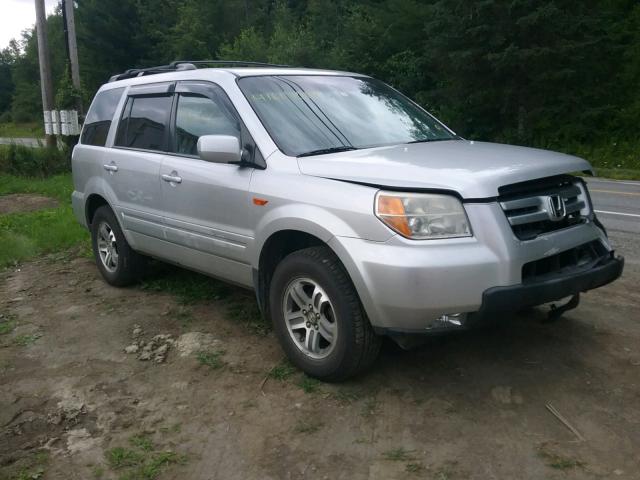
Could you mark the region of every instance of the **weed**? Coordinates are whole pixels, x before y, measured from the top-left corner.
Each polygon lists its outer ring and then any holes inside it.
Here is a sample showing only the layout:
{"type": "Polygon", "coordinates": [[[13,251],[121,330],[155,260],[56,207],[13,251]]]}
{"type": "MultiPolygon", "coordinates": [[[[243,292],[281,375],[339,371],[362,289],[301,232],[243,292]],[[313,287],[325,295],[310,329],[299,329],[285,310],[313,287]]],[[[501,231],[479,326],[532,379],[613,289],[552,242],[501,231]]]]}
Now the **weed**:
{"type": "Polygon", "coordinates": [[[19,138],[40,138],[44,136],[43,128],[41,123],[37,122],[19,123],[7,122],[0,124],[0,137],[19,138]]]}
{"type": "Polygon", "coordinates": [[[34,148],[27,146],[16,144],[0,145],[0,171],[16,175],[20,175],[40,177],[70,171],[70,151],[66,148],[62,149],[54,148],[34,148]]]}
{"type": "Polygon", "coordinates": [[[544,445],[539,449],[538,454],[545,462],[549,467],[560,470],[567,470],[577,468],[582,468],[586,465],[584,462],[549,451],[544,445]]]}
{"type": "Polygon", "coordinates": [[[38,480],[44,477],[46,467],[50,458],[46,451],[37,451],[36,453],[26,456],[19,460],[7,470],[3,470],[3,474],[8,472],[8,476],[2,476],[2,478],[7,478],[13,480],[38,480]]]}
{"type": "Polygon", "coordinates": [[[409,462],[411,463],[407,463],[405,467],[405,471],[409,473],[418,473],[424,470],[424,466],[422,463],[418,462],[409,462]]]}
{"type": "Polygon", "coordinates": [[[283,361],[283,362],[276,366],[272,368],[268,375],[270,378],[282,381],[286,380],[292,375],[296,372],[296,368],[287,361],[283,361]]]}
{"type": "Polygon", "coordinates": [[[408,461],[413,459],[412,452],[401,447],[395,449],[389,450],[383,453],[383,459],[391,461],[408,461]]]}
{"type": "Polygon", "coordinates": [[[78,223],[69,204],[69,199],[73,188],[70,175],[66,174],[43,179],[18,177],[6,175],[0,175],[0,195],[15,193],[36,193],[56,198],[63,203],[60,207],[31,212],[0,215],[0,244],[4,245],[0,252],[0,268],[46,253],[60,251],[81,244],[89,245],[89,235],[78,223]]]}
{"type": "Polygon", "coordinates": [[[226,352],[222,350],[216,350],[214,351],[201,351],[197,353],[197,360],[201,365],[205,365],[213,369],[217,369],[221,368],[226,364],[220,357],[226,352]]]}
{"type": "Polygon", "coordinates": [[[16,317],[13,315],[0,315],[0,335],[4,335],[12,332],[15,327],[16,323],[16,317]]]}
{"type": "Polygon", "coordinates": [[[25,334],[17,336],[13,341],[15,345],[23,347],[35,343],[38,339],[42,337],[42,334],[38,333],[33,334],[25,334]]]}
{"type": "Polygon", "coordinates": [[[140,434],[134,436],[129,439],[130,444],[144,451],[153,451],[154,446],[151,440],[148,435],[144,434],[140,434]]]}
{"type": "Polygon", "coordinates": [[[102,466],[96,465],[98,466],[94,466],[92,469],[93,476],[97,479],[99,479],[103,477],[104,473],[104,469],[102,466]]]}
{"type": "Polygon", "coordinates": [[[322,428],[323,423],[315,421],[299,421],[294,428],[295,433],[311,434],[316,432],[322,428]]]}
{"type": "Polygon", "coordinates": [[[169,293],[175,295],[180,303],[184,305],[189,305],[200,302],[227,297],[229,288],[223,284],[203,275],[162,265],[158,273],[148,280],[142,283],[142,289],[144,290],[169,293]]]}
{"type": "Polygon", "coordinates": [[[271,327],[263,318],[254,298],[249,297],[243,294],[239,294],[228,301],[226,312],[230,319],[243,322],[248,329],[254,334],[261,336],[267,335],[270,331],[271,327]]]}
{"type": "Polygon", "coordinates": [[[134,448],[116,447],[109,450],[106,454],[107,461],[112,469],[124,472],[120,476],[120,480],[152,480],[157,478],[165,468],[173,464],[182,464],[186,462],[186,457],[175,452],[171,451],[161,451],[155,450],[152,442],[145,434],[130,437],[129,442],[134,448]]]}
{"type": "Polygon", "coordinates": [[[298,384],[303,390],[306,394],[312,394],[316,393],[320,391],[320,385],[321,385],[320,381],[314,378],[304,375],[301,379],[298,384]]]}
{"type": "Polygon", "coordinates": [[[144,456],[142,453],[122,447],[116,447],[107,451],[107,460],[110,466],[114,469],[119,469],[127,467],[139,466],[144,460],[144,456]]]}

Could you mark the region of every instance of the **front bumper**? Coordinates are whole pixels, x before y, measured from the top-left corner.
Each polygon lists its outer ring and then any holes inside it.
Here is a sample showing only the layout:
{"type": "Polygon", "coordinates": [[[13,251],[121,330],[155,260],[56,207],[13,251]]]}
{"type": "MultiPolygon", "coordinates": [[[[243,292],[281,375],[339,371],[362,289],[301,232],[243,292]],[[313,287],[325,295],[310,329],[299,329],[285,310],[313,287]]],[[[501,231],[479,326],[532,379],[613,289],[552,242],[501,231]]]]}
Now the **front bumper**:
{"type": "Polygon", "coordinates": [[[503,313],[559,300],[563,298],[600,287],[612,282],[621,276],[624,266],[624,257],[616,256],[612,252],[588,270],[557,276],[541,281],[510,286],[490,288],[483,293],[483,299],[481,308],[469,316],[468,326],[494,318],[503,313]]]}
{"type": "Polygon", "coordinates": [[[482,320],[499,312],[514,311],[529,306],[541,304],[604,285],[619,277],[623,267],[623,259],[615,258],[604,231],[592,222],[550,233],[531,241],[520,241],[514,235],[498,204],[465,204],[472,226],[474,237],[428,241],[412,241],[396,236],[385,242],[376,242],[347,237],[335,237],[328,243],[343,263],[355,286],[371,324],[379,332],[430,333],[459,327],[447,323],[445,315],[461,314],[470,322],[482,320]],[[608,260],[579,271],[547,277],[541,282],[539,278],[523,280],[523,265],[573,249],[588,242],[599,242],[608,260]]]}

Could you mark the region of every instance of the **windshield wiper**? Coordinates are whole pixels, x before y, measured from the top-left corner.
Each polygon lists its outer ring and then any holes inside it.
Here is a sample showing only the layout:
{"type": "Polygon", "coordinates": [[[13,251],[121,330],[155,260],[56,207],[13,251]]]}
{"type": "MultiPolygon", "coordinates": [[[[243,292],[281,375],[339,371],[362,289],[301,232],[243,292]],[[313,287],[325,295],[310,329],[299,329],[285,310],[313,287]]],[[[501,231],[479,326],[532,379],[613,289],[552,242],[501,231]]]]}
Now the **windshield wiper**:
{"type": "Polygon", "coordinates": [[[302,153],[296,156],[298,157],[302,157],[318,155],[334,153],[342,152],[347,151],[357,150],[357,148],[350,146],[337,146],[335,147],[325,148],[302,153]]]}
{"type": "Polygon", "coordinates": [[[443,138],[425,139],[421,139],[408,142],[406,144],[423,143],[436,142],[441,141],[458,140],[461,138],[457,137],[451,137],[449,138],[443,138]]]}

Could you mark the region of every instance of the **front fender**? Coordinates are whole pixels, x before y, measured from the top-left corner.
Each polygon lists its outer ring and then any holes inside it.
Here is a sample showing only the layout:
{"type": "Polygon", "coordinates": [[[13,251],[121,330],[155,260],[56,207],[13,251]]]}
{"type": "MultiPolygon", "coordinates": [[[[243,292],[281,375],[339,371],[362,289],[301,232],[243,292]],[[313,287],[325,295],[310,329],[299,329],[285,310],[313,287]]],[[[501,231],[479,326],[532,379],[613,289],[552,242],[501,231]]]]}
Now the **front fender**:
{"type": "Polygon", "coordinates": [[[281,231],[292,230],[310,234],[327,243],[337,234],[345,236],[358,236],[353,228],[340,218],[329,211],[318,206],[305,204],[299,205],[283,205],[272,209],[261,218],[256,226],[256,235],[253,250],[251,254],[251,263],[256,269],[259,264],[260,254],[267,240],[274,234],[281,231]]]}

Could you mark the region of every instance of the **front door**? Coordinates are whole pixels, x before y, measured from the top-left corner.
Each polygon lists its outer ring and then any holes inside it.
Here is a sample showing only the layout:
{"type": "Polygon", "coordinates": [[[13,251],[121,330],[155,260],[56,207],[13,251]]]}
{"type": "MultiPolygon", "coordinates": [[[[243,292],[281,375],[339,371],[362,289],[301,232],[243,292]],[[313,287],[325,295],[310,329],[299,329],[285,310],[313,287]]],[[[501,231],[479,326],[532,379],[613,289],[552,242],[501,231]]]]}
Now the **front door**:
{"type": "Polygon", "coordinates": [[[176,246],[174,251],[177,262],[212,275],[221,277],[247,286],[251,286],[251,269],[247,253],[247,245],[251,240],[252,231],[249,225],[249,185],[253,169],[236,165],[212,163],[199,158],[197,152],[197,141],[200,136],[214,134],[233,135],[242,139],[244,128],[230,101],[219,87],[206,82],[179,82],[176,88],[170,141],[172,154],[165,156],[160,170],[162,201],[166,240],[176,246]]]}

